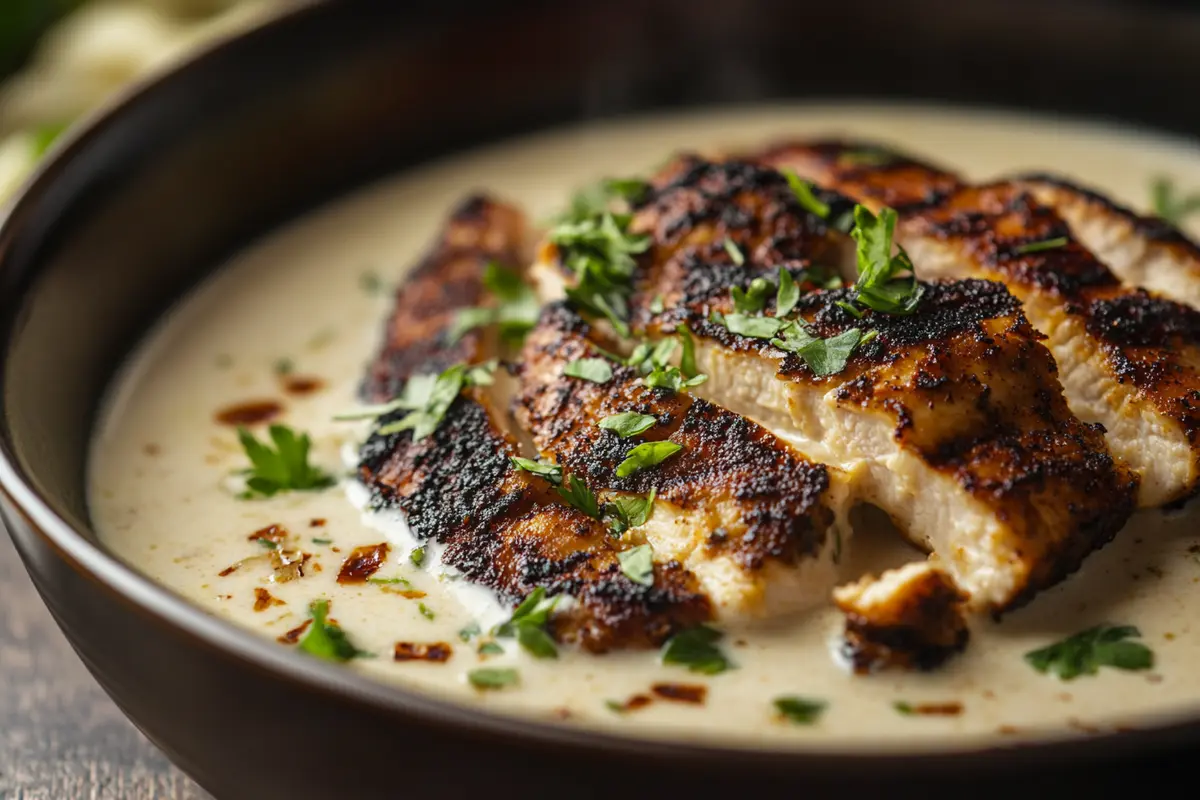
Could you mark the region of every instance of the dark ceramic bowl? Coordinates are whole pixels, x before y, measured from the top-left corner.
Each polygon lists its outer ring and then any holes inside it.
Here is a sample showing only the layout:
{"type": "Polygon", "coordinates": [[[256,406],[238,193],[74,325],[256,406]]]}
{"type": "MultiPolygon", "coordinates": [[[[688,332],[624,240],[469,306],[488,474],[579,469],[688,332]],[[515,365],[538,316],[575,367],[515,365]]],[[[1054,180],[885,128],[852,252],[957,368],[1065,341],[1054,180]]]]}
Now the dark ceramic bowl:
{"type": "Polygon", "coordinates": [[[120,101],[59,150],[16,204],[0,236],[0,510],[38,589],[85,664],[129,717],[190,775],[220,798],[447,796],[699,796],[780,788],[808,793],[930,783],[1033,789],[1142,782],[1188,766],[1178,754],[1200,735],[1200,721],[1041,746],[906,757],[859,751],[816,755],[751,752],[618,739],[566,727],[490,715],[371,680],[299,655],[214,619],[110,557],[90,528],[83,487],[86,451],[97,403],[116,366],[156,316],[237,246],[318,203],[393,170],[470,145],[559,123],[653,108],[804,96],[903,96],[1085,112],[1188,132],[1200,121],[1186,78],[1200,71],[1200,16],[1140,4],[976,2],[803,3],[786,0],[623,0],[469,5],[451,0],[383,3],[362,1],[310,6],[213,50],[120,101]]]}

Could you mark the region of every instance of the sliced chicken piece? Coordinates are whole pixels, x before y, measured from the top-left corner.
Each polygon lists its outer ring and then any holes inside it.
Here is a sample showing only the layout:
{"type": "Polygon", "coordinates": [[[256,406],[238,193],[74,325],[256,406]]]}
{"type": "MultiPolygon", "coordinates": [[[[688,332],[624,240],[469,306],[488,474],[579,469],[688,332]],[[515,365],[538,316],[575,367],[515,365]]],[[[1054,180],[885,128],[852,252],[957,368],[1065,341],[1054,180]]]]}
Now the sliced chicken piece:
{"type": "Polygon", "coordinates": [[[1140,215],[1093,190],[1079,186],[1060,176],[1034,173],[1016,178],[1017,185],[1029,190],[1037,201],[1054,209],[1069,225],[1075,237],[1098,257],[1127,285],[1144,288],[1195,308],[1200,308],[1200,247],[1176,227],[1161,218],[1140,215]]]}
{"type": "Polygon", "coordinates": [[[911,563],[876,577],[868,575],[853,583],[839,587],[833,593],[835,605],[846,615],[840,653],[856,673],[868,673],[890,668],[932,670],[965,648],[970,634],[965,617],[966,599],[949,575],[933,561],[911,563]]]}
{"type": "Polygon", "coordinates": [[[396,292],[393,310],[384,330],[384,348],[373,362],[360,392],[368,402],[383,402],[395,397],[410,376],[421,373],[436,374],[457,363],[474,360],[471,356],[479,347],[491,347],[494,330],[478,329],[468,332],[452,345],[447,344],[446,333],[459,310],[487,303],[483,274],[489,262],[513,269],[526,265],[527,225],[521,210],[479,194],[467,199],[454,210],[432,248],[406,278],[396,292]]]}
{"type": "MultiPolygon", "coordinates": [[[[1113,536],[1131,512],[1134,479],[1109,456],[1099,431],[1078,421],[1065,406],[1053,359],[1025,318],[1016,299],[998,284],[973,281],[930,286],[913,316],[897,317],[868,312],[856,320],[836,304],[851,299],[849,292],[815,292],[803,295],[796,309],[822,339],[856,327],[877,337],[857,350],[838,374],[818,377],[801,359],[760,339],[736,335],[709,319],[712,311],[731,312],[730,286],[746,288],[753,277],[775,278],[781,265],[800,283],[828,270],[850,249],[834,223],[851,204],[819,191],[816,199],[829,207],[826,216],[802,208],[782,174],[741,162],[713,163],[692,159],[688,169],[674,169],[637,208],[631,228],[652,238],[649,250],[639,261],[631,303],[633,328],[654,339],[685,325],[696,335],[696,364],[710,379],[692,391],[752,420],[793,445],[807,457],[842,470],[853,482],[855,497],[881,506],[913,541],[935,551],[976,608],[998,612],[1015,607],[1076,569],[1085,556],[1113,536]]],[[[556,292],[563,279],[554,262],[543,259],[533,273],[547,293],[556,292]]]]}
{"type": "MultiPolygon", "coordinates": [[[[915,196],[923,170],[931,202],[901,207],[897,239],[912,258],[918,274],[926,278],[977,277],[1001,281],[1023,301],[1025,311],[1036,328],[1047,335],[1071,409],[1081,418],[1104,425],[1110,450],[1140,477],[1139,504],[1155,506],[1189,498],[1200,483],[1200,312],[1141,290],[1126,288],[1106,266],[1075,238],[1065,221],[1020,183],[1004,182],[976,187],[955,185],[955,176],[900,156],[896,161],[909,165],[895,180],[906,196],[915,196]]],[[[833,188],[860,193],[854,198],[876,209],[884,204],[892,167],[841,169],[832,144],[777,147],[768,158],[772,165],[789,168],[833,188]],[[862,174],[872,169],[879,170],[868,182],[862,174]]]]}
{"type": "Polygon", "coordinates": [[[673,561],[655,564],[651,586],[633,581],[622,571],[618,553],[626,545],[610,536],[608,525],[566,504],[546,481],[514,467],[510,458],[519,454],[515,442],[494,423],[495,414],[479,391],[471,389],[455,401],[434,433],[415,443],[410,431],[370,438],[362,449],[359,477],[372,492],[374,507],[401,510],[416,538],[443,543],[442,562],[459,570],[466,579],[490,588],[515,604],[540,585],[551,595],[567,594],[576,600],[555,618],[555,633],[563,640],[576,641],[589,650],[601,652],[616,648],[657,646],[677,631],[711,619],[713,606],[694,575],[673,561]]]}
{"type": "Polygon", "coordinates": [[[613,364],[611,377],[602,384],[563,374],[566,366],[580,359],[604,359],[590,340],[596,334],[574,311],[559,303],[548,307],[527,342],[519,364],[521,390],[514,402],[516,419],[545,457],[586,482],[606,500],[628,493],[656,497],[649,520],[624,534],[631,543],[649,542],[657,562],[678,563],[695,575],[722,620],[772,617],[824,604],[837,579],[836,563],[844,546],[834,512],[842,503],[825,467],[808,460],[755,423],[687,393],[646,387],[637,368],[613,364]],[[634,448],[647,442],[667,442],[682,448],[661,463],[619,478],[618,468],[634,448]],[[628,412],[646,416],[647,430],[627,437],[599,426],[605,419],[628,412]]]}

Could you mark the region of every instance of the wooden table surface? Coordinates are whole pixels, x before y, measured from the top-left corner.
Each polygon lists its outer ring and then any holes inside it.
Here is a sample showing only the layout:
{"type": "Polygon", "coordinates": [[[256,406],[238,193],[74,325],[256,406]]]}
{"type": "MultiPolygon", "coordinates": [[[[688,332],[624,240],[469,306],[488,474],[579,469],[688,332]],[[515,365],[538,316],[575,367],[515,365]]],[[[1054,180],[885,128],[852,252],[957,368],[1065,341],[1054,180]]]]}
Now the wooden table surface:
{"type": "Polygon", "coordinates": [[[209,796],[169,763],[127,720],[94,681],[69,646],[38,597],[15,552],[7,534],[0,525],[0,798],[11,800],[209,800],[209,796]]]}

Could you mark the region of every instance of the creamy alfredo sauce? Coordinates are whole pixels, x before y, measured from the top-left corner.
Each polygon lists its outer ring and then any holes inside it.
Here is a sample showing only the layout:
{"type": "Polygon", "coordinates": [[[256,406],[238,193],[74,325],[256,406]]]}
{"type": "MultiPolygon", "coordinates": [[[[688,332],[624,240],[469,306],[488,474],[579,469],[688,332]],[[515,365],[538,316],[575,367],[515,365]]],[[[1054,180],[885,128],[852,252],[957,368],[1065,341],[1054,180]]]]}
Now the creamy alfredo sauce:
{"type": "MultiPolygon", "coordinates": [[[[659,662],[652,651],[596,656],[561,648],[559,660],[535,660],[509,642],[504,655],[480,656],[456,632],[476,620],[486,628],[499,613],[483,592],[469,592],[411,564],[402,524],[363,519],[346,487],[250,502],[233,498],[224,482],[230,472],[248,465],[231,427],[215,422],[216,411],[248,401],[275,400],[286,406],[281,420],[315,438],[315,463],[344,475],[343,453],[362,431],[330,419],[355,403],[355,389],[376,346],[391,299],[362,276],[377,275],[390,287],[420,255],[457,199],[480,188],[520,203],[538,220],[558,210],[573,188],[601,177],[646,172],[675,150],[754,146],[779,135],[855,134],[892,142],[981,178],[1015,169],[1053,168],[1145,208],[1151,177],[1170,174],[1184,190],[1200,186],[1200,152],[1181,142],[1126,131],[1049,119],[914,107],[794,106],[744,109],[586,126],[522,140],[426,166],[337,202],[248,249],[166,316],[118,377],[94,442],[90,470],[91,510],[103,540],[119,557],[208,611],[274,639],[303,622],[312,599],[329,597],[334,616],[356,645],[377,657],[352,661],[346,667],[465,703],[639,735],[711,739],[749,746],[932,748],[1011,742],[1145,725],[1165,715],[1200,711],[1200,629],[1200,558],[1188,550],[1200,543],[1189,514],[1142,513],[1105,549],[1089,558],[1080,573],[998,624],[975,619],[968,651],[933,674],[850,675],[831,659],[829,643],[841,619],[832,609],[760,631],[730,631],[722,645],[738,668],[708,679],[659,662]],[[1024,653],[1101,622],[1137,625],[1156,657],[1154,669],[1137,673],[1109,669],[1068,682],[1036,673],[1021,659],[1024,653]],[[227,566],[266,551],[248,535],[271,524],[285,526],[313,556],[302,579],[269,584],[270,568],[259,560],[221,578],[227,566]],[[379,585],[339,586],[334,577],[350,550],[391,537],[392,553],[377,577],[406,577],[426,598],[406,598],[379,585]],[[623,701],[659,682],[705,685],[704,705],[659,701],[631,713],[615,714],[604,701],[623,701]],[[776,716],[771,701],[784,694],[827,701],[826,713],[812,726],[791,725],[776,716]],[[447,663],[393,662],[395,642],[450,642],[455,653],[447,663]],[[518,669],[520,685],[486,693],[470,687],[464,675],[481,664],[518,669]],[[276,370],[281,360],[324,385],[306,396],[288,395],[276,370]],[[893,705],[961,703],[960,714],[904,716],[893,705]],[[271,599],[256,609],[256,588],[268,590],[271,599]]],[[[850,572],[914,558],[875,525],[861,525],[850,572]]]]}

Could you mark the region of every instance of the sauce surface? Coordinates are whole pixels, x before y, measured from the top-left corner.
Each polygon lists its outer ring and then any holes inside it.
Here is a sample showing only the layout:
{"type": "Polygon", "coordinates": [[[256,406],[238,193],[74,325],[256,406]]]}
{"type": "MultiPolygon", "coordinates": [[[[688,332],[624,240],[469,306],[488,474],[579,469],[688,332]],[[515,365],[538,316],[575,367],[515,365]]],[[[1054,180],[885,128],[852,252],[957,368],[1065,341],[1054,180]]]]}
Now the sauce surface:
{"type": "MultiPolygon", "coordinates": [[[[269,417],[313,436],[315,464],[344,477],[346,446],[353,447],[362,429],[331,419],[356,404],[356,389],[378,343],[394,285],[422,253],[455,201],[479,188],[522,205],[536,222],[558,211],[575,188],[606,176],[645,174],[675,151],[754,147],[777,137],[846,134],[882,140],[983,179],[1010,171],[1048,169],[1075,178],[1141,210],[1148,206],[1150,179],[1169,174],[1184,191],[1200,186],[1200,151],[1186,143],[1140,132],[1047,118],[910,106],[831,105],[748,108],[592,125],[532,137],[434,163],[363,190],[281,230],[241,254],[163,318],[116,378],[93,445],[89,478],[91,512],[103,541],[120,558],[218,617],[294,645],[313,600],[323,597],[355,645],[375,656],[352,660],[346,667],[463,703],[633,735],[712,740],[749,747],[936,749],[1018,742],[1148,726],[1166,716],[1200,713],[1200,633],[1200,543],[1193,512],[1140,512],[1110,546],[1088,558],[1081,572],[998,623],[975,618],[968,650],[937,672],[853,676],[830,656],[842,616],[832,609],[759,629],[728,631],[722,645],[737,668],[711,678],[661,664],[653,651],[592,656],[561,647],[558,660],[534,660],[509,641],[502,655],[479,654],[458,632],[474,623],[486,628],[505,616],[486,595],[440,576],[432,552],[423,569],[413,565],[402,521],[362,515],[354,485],[247,502],[234,496],[228,476],[247,465],[234,426],[269,417]],[[1153,669],[1136,673],[1108,669],[1067,682],[1033,671],[1022,658],[1026,652],[1103,622],[1137,626],[1157,659],[1153,669]],[[817,724],[797,725],[780,718],[772,702],[783,695],[827,702],[817,724]],[[336,580],[352,551],[388,542],[368,552],[375,579],[404,578],[409,584],[336,580]],[[465,673],[480,666],[518,669],[519,684],[490,692],[472,688],[465,673]],[[310,554],[301,577],[280,583],[270,561],[284,546],[310,554]]],[[[852,565],[875,570],[914,558],[885,527],[862,516],[856,530],[852,565]]]]}

